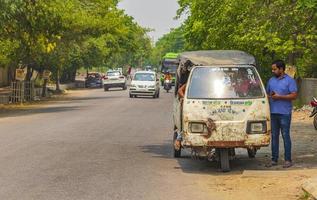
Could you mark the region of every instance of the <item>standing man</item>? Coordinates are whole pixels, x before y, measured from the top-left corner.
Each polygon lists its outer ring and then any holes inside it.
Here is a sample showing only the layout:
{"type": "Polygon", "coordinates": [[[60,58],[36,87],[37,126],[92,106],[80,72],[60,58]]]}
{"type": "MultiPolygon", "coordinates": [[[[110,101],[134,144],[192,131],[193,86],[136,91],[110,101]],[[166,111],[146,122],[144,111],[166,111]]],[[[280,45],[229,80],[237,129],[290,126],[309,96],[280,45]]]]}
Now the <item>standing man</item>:
{"type": "Polygon", "coordinates": [[[132,67],[129,65],[128,64],[127,75],[128,80],[131,79],[131,75],[132,67]]]}
{"type": "Polygon", "coordinates": [[[275,166],[278,164],[279,150],[279,138],[280,132],[283,138],[284,146],[284,158],[285,162],[283,166],[284,168],[288,168],[292,166],[292,159],[291,155],[292,145],[290,134],[290,129],[292,114],[292,101],[297,98],[297,86],[295,80],[286,74],[285,73],[285,62],[281,60],[277,60],[272,63],[272,72],[274,75],[269,81],[267,87],[267,93],[269,96],[270,107],[271,117],[271,123],[272,141],[271,145],[272,149],[272,160],[269,166],[275,166]]]}

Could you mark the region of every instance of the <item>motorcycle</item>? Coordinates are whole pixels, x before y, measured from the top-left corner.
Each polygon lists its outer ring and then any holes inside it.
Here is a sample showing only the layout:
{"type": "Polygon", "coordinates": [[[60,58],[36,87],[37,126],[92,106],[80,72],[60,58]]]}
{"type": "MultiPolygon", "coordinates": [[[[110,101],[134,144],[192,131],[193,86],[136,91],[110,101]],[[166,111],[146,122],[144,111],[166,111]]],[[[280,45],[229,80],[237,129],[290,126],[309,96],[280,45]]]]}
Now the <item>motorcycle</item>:
{"type": "Polygon", "coordinates": [[[317,131],[317,98],[313,97],[313,100],[311,102],[311,106],[314,108],[310,116],[310,117],[314,117],[313,122],[315,128],[317,131]]]}
{"type": "Polygon", "coordinates": [[[166,80],[168,79],[164,80],[164,88],[168,94],[169,90],[171,90],[172,86],[172,81],[170,80],[166,80]]]}

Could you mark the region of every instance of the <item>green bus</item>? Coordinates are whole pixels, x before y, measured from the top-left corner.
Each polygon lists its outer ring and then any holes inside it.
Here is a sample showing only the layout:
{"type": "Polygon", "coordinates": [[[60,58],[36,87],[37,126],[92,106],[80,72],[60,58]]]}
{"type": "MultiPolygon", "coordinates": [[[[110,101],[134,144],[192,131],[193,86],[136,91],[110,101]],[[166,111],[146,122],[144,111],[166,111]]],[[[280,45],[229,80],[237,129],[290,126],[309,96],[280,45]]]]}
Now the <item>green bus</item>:
{"type": "Polygon", "coordinates": [[[179,54],[177,53],[173,53],[172,52],[165,54],[165,55],[162,60],[161,73],[161,85],[165,84],[164,83],[164,76],[167,71],[169,71],[173,78],[172,80],[172,84],[175,84],[175,80],[177,68],[179,64],[179,54]]]}

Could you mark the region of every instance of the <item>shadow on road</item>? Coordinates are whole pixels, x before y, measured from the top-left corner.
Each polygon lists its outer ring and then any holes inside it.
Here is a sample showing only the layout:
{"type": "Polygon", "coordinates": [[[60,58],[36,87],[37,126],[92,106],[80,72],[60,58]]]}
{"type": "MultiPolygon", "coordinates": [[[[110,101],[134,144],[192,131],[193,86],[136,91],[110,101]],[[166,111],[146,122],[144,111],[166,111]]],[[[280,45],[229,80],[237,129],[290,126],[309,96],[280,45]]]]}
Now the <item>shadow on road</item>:
{"type": "Polygon", "coordinates": [[[104,96],[94,96],[70,96],[64,95],[66,96],[61,96],[38,102],[37,101],[25,104],[26,105],[13,105],[6,107],[0,109],[0,118],[24,116],[29,115],[46,113],[50,113],[65,112],[75,110],[82,109],[86,107],[86,105],[77,105],[80,103],[92,101],[96,100],[96,101],[100,100],[115,99],[121,98],[121,96],[114,94],[116,91],[111,92],[113,94],[110,95],[105,94],[104,96]],[[73,103],[78,103],[74,106],[73,103]],[[47,105],[51,105],[48,108],[47,105]]]}
{"type": "Polygon", "coordinates": [[[122,98],[119,96],[99,96],[95,97],[81,97],[71,98],[70,100],[75,101],[79,101],[94,100],[100,100],[107,99],[111,99],[122,98]]]}
{"type": "Polygon", "coordinates": [[[174,158],[173,155],[172,142],[166,141],[166,143],[162,144],[140,146],[141,150],[145,153],[150,154],[154,157],[160,159],[175,159],[179,163],[179,167],[175,167],[181,169],[183,172],[188,173],[205,174],[209,174],[218,172],[218,163],[214,162],[210,162],[206,160],[196,160],[191,158],[190,152],[186,150],[182,152],[182,157],[180,158],[174,158]]]}
{"type": "Polygon", "coordinates": [[[155,99],[151,96],[136,96],[138,97],[134,97],[133,99],[155,99]]]}
{"type": "MultiPolygon", "coordinates": [[[[229,174],[242,174],[244,170],[271,171],[286,171],[306,169],[317,169],[317,161],[316,156],[311,154],[308,149],[306,152],[301,152],[301,155],[295,154],[294,157],[294,167],[287,169],[282,168],[283,162],[281,160],[280,165],[270,168],[266,167],[266,165],[270,160],[270,154],[266,152],[260,150],[255,158],[249,158],[245,149],[236,149],[236,157],[230,161],[231,171],[229,174]]],[[[226,175],[229,173],[220,173],[219,163],[215,161],[209,161],[206,159],[193,159],[189,150],[182,150],[182,158],[173,158],[173,152],[171,142],[167,142],[160,144],[140,146],[141,150],[145,153],[150,154],[155,158],[162,159],[176,159],[179,164],[179,168],[185,173],[205,174],[222,175],[226,175]]]]}
{"type": "Polygon", "coordinates": [[[0,110],[0,118],[9,117],[15,117],[31,115],[37,114],[54,113],[63,112],[67,112],[81,109],[84,107],[82,106],[58,106],[54,107],[37,108],[33,108],[25,110],[0,110]]]}

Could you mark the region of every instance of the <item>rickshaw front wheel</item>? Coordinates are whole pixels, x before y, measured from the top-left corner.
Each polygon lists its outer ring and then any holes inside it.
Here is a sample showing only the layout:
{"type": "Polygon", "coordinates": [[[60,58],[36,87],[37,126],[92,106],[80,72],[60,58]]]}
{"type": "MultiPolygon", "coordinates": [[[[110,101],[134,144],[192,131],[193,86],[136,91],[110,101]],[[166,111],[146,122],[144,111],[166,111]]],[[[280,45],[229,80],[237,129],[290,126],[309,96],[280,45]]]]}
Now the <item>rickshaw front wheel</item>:
{"type": "Polygon", "coordinates": [[[248,148],[247,150],[249,158],[255,158],[256,152],[257,154],[257,149],[253,148],[248,148]]]}
{"type": "Polygon", "coordinates": [[[174,133],[173,139],[173,143],[174,157],[176,158],[180,158],[181,156],[181,147],[178,149],[175,148],[175,143],[177,139],[177,135],[178,135],[176,131],[174,133]]]}
{"type": "Polygon", "coordinates": [[[222,149],[218,149],[220,160],[220,164],[222,172],[229,172],[230,170],[230,166],[229,155],[230,149],[224,148],[220,148],[222,149]]]}

